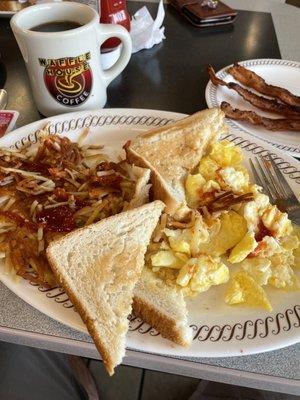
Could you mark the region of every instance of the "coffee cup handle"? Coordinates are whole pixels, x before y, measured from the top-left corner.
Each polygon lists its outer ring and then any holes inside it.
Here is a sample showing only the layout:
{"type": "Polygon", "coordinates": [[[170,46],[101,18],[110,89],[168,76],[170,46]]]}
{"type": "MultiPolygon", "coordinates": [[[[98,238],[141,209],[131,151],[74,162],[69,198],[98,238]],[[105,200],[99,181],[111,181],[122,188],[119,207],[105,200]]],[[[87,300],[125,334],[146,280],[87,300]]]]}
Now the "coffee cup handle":
{"type": "Polygon", "coordinates": [[[132,44],[130,36],[127,30],[123,27],[119,25],[111,24],[100,24],[97,27],[97,31],[100,42],[100,46],[108,39],[114,37],[120,39],[123,45],[121,53],[119,58],[113,66],[107,70],[103,71],[103,76],[107,87],[113,79],[121,73],[128,63],[130,59],[131,55],[132,48],[132,44]]]}

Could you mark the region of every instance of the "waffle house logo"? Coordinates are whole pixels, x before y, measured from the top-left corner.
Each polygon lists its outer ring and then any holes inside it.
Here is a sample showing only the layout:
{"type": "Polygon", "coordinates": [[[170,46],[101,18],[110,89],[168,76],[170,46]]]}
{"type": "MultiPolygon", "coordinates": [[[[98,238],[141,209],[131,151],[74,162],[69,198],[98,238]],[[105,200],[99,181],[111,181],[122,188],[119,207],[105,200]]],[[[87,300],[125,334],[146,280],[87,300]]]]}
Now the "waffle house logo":
{"type": "Polygon", "coordinates": [[[83,54],[76,57],[72,57],[56,59],[49,59],[39,58],[39,64],[46,69],[44,69],[44,82],[49,92],[56,101],[66,106],[77,106],[85,102],[91,93],[92,83],[92,74],[89,63],[90,57],[90,52],[87,53],[83,54]]]}

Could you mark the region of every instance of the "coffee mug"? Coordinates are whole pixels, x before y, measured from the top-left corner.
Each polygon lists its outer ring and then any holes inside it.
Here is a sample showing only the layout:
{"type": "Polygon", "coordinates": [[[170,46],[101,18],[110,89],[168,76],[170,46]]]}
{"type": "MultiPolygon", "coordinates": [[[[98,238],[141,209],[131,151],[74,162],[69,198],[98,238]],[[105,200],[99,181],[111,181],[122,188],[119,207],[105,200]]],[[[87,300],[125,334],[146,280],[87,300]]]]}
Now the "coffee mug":
{"type": "Polygon", "coordinates": [[[60,2],[58,3],[45,3],[29,7],[15,14],[11,21],[11,26],[25,62],[28,73],[35,102],[39,111],[45,116],[50,116],[71,111],[101,108],[105,105],[107,98],[106,88],[113,79],[123,71],[129,61],[131,54],[131,41],[129,33],[122,26],[111,24],[99,24],[99,14],[87,5],[71,2],[60,2]],[[101,63],[100,45],[111,37],[119,38],[122,42],[122,48],[120,57],[112,67],[107,70],[103,71],[101,63]],[[55,29],[55,33],[51,27],[55,29]]]}

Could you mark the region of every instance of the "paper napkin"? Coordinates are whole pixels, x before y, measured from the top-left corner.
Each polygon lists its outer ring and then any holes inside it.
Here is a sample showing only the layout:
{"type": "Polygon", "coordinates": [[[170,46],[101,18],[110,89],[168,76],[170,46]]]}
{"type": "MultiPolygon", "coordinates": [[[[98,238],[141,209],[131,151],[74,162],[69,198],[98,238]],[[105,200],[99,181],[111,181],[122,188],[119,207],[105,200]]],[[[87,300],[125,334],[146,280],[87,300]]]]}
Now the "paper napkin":
{"type": "Polygon", "coordinates": [[[132,53],[135,53],[143,49],[150,49],[155,45],[161,42],[165,39],[164,30],[165,29],[162,25],[165,15],[164,7],[162,0],[160,0],[157,15],[154,21],[146,6],[143,7],[136,12],[133,16],[131,22],[131,29],[130,34],[132,41],[132,53]]]}

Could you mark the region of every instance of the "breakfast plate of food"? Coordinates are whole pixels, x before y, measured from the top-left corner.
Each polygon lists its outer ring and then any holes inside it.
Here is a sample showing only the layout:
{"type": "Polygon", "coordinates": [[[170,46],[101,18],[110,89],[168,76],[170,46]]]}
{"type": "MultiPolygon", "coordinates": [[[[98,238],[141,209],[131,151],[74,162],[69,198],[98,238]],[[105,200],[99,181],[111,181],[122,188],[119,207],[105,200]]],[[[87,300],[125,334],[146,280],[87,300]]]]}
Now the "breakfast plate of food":
{"type": "Polygon", "coordinates": [[[300,163],[280,150],[242,131],[238,132],[226,124],[224,112],[215,107],[190,116],[157,110],[117,109],[72,113],[49,118],[18,129],[3,137],[0,142],[0,280],[13,292],[38,310],[75,329],[90,333],[110,375],[121,361],[126,347],[140,351],[180,357],[222,357],[257,353],[287,346],[299,341],[300,314],[299,293],[300,230],[289,219],[287,214],[277,208],[254,181],[249,164],[249,159],[262,158],[267,169],[270,160],[277,165],[295,194],[300,194],[300,163]]]}
{"type": "Polygon", "coordinates": [[[17,0],[2,0],[0,3],[0,18],[10,18],[18,12],[27,7],[30,5],[36,4],[34,0],[33,0],[25,2],[21,2],[17,0]]]}
{"type": "Polygon", "coordinates": [[[209,82],[206,88],[205,96],[208,107],[221,107],[226,115],[228,124],[234,129],[245,132],[265,141],[283,150],[296,157],[300,157],[300,62],[276,59],[256,59],[239,62],[215,72],[213,66],[208,67],[209,82]]]}

